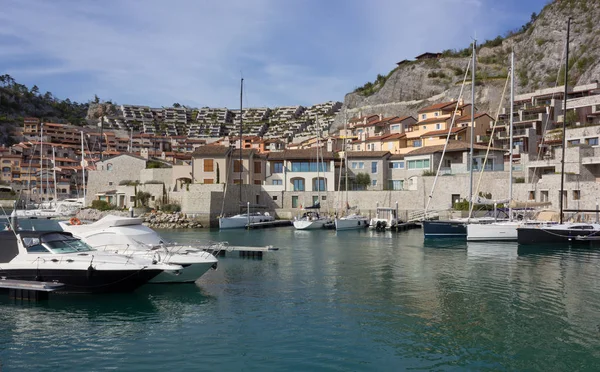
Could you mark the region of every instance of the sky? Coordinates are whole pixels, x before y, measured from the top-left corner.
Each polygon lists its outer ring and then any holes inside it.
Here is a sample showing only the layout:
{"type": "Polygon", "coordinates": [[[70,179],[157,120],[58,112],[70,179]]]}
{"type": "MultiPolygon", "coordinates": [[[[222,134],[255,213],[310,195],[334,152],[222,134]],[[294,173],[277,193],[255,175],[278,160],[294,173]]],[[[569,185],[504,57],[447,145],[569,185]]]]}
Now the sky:
{"type": "Polygon", "coordinates": [[[549,0],[206,0],[0,0],[0,75],[9,73],[17,82],[29,86],[37,85],[42,93],[50,90],[57,98],[86,102],[98,95],[101,99],[123,104],[170,106],[175,102],[194,107],[239,107],[240,77],[244,77],[244,107],[273,107],[287,105],[310,105],[332,100],[343,101],[345,94],[393,69],[399,60],[412,59],[421,53],[466,48],[474,36],[481,42],[520,27],[529,20],[532,12],[538,13],[549,0]]]}

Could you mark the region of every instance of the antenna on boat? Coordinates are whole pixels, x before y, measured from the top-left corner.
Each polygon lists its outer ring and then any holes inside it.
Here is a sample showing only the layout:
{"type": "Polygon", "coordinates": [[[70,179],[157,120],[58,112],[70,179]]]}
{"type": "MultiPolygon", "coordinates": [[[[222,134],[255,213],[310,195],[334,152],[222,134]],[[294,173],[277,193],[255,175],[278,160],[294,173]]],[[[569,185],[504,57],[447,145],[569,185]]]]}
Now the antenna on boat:
{"type": "Polygon", "coordinates": [[[561,185],[559,199],[559,207],[560,211],[559,216],[559,223],[562,224],[563,222],[563,209],[564,187],[564,165],[565,161],[566,141],[566,132],[567,104],[568,82],[569,58],[569,42],[570,28],[571,18],[569,17],[567,21],[566,49],[565,64],[565,81],[563,102],[564,106],[563,111],[563,123],[562,130],[563,134],[562,143],[561,168],[561,185]]]}

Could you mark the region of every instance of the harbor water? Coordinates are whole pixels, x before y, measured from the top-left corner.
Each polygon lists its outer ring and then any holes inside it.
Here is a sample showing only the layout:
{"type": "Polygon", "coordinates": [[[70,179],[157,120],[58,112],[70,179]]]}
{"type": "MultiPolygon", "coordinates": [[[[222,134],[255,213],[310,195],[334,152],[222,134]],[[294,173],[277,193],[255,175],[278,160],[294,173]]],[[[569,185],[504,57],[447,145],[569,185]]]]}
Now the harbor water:
{"type": "Polygon", "coordinates": [[[421,229],[398,233],[363,231],[297,231],[288,227],[252,231],[236,230],[220,231],[212,230],[160,231],[164,237],[181,243],[199,241],[226,241],[233,245],[272,245],[280,250],[266,253],[262,259],[221,258],[217,271],[210,271],[193,285],[148,285],[131,294],[86,296],[53,295],[48,302],[19,303],[0,296],[0,371],[97,371],[112,370],[137,371],[160,370],[197,371],[367,371],[438,370],[503,370],[552,371],[597,370],[600,362],[600,250],[588,247],[518,247],[516,243],[470,243],[458,241],[424,241],[421,229]]]}

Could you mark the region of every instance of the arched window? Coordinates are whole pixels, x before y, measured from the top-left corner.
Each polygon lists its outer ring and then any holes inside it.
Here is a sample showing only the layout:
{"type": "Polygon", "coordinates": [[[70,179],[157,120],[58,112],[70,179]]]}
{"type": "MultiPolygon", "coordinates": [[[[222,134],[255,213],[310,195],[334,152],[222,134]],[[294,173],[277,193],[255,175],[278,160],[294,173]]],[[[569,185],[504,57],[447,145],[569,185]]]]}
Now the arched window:
{"type": "Polygon", "coordinates": [[[106,168],[107,171],[111,171],[113,170],[113,166],[112,163],[107,163],[106,168]]]}
{"type": "Polygon", "coordinates": [[[312,179],[312,190],[315,191],[326,191],[326,179],[321,177],[317,178],[316,177],[312,179]]]}
{"type": "Polygon", "coordinates": [[[293,190],[291,191],[304,191],[305,189],[305,179],[303,178],[293,178],[289,181],[291,182],[293,186],[293,190]]]}

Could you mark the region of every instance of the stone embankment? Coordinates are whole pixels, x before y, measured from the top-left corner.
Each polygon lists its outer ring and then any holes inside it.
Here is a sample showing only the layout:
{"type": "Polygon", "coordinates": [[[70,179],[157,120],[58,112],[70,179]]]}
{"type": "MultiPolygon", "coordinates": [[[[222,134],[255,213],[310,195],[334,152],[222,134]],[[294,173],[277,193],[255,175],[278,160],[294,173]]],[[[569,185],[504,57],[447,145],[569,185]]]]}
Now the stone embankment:
{"type": "Polygon", "coordinates": [[[170,213],[166,213],[160,211],[156,212],[145,213],[139,217],[144,218],[144,224],[152,228],[202,228],[203,226],[198,222],[190,218],[188,218],[186,214],[180,212],[170,213]]]}
{"type": "MultiPolygon", "coordinates": [[[[200,223],[189,217],[185,214],[180,212],[168,213],[157,211],[140,214],[138,217],[143,219],[145,225],[154,228],[200,228],[204,227],[200,223]]],[[[118,210],[101,211],[94,209],[83,209],[77,212],[76,217],[83,221],[96,221],[107,215],[123,216],[126,217],[130,215],[130,211],[116,211],[118,210]]]]}

